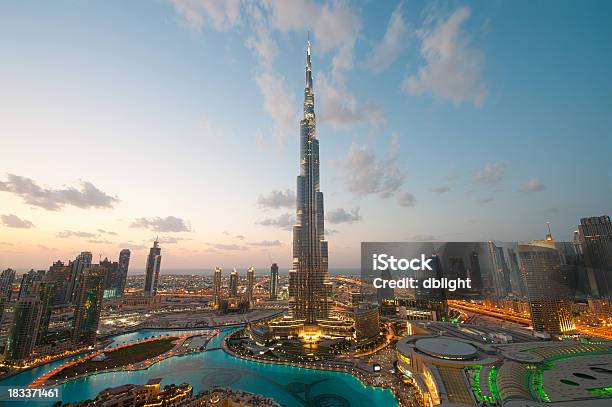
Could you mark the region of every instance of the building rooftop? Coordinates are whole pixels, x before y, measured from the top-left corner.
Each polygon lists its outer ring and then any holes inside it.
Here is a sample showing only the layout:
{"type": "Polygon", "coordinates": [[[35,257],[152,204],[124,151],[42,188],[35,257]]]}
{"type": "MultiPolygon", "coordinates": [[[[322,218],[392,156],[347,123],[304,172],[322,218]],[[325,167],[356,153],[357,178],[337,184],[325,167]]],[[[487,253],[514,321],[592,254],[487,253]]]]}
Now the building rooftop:
{"type": "Polygon", "coordinates": [[[476,357],[477,353],[477,349],[470,344],[456,340],[447,338],[424,338],[416,341],[415,344],[416,349],[428,355],[444,359],[464,360],[476,357]]]}

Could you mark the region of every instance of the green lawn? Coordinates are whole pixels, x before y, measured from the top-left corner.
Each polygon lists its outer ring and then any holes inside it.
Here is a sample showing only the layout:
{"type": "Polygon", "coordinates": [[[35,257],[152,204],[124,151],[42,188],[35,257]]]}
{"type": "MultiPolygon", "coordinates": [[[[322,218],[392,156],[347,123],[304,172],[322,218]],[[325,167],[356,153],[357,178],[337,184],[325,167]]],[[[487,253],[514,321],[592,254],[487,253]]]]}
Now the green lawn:
{"type": "Polygon", "coordinates": [[[66,377],[70,378],[83,373],[103,370],[112,368],[125,366],[133,363],[137,363],[162,354],[174,347],[173,341],[177,338],[165,338],[145,343],[141,343],[106,353],[107,359],[100,361],[96,361],[88,360],[73,366],[68,367],[55,375],[50,379],[62,379],[66,377]]]}

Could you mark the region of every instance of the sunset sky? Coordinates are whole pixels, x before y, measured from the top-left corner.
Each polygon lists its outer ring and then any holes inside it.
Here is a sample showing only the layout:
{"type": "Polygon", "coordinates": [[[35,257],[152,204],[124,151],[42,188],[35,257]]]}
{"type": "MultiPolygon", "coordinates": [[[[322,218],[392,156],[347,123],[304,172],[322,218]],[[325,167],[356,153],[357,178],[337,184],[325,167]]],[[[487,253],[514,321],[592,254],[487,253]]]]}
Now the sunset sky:
{"type": "Polygon", "coordinates": [[[612,213],[612,3],[597,1],[360,2],[167,0],[109,1],[12,1],[0,4],[0,268],[48,268],[54,259],[71,260],[82,250],[116,260],[120,248],[132,248],[131,270],[143,270],[148,249],[156,235],[161,239],[163,269],[257,266],[261,270],[276,262],[284,268],[290,264],[295,182],[299,169],[298,135],[303,95],[306,37],[311,30],[316,108],[331,268],[358,266],[360,241],[449,240],[513,240],[542,238],[550,220],[554,237],[568,240],[581,217],[612,213]]]}

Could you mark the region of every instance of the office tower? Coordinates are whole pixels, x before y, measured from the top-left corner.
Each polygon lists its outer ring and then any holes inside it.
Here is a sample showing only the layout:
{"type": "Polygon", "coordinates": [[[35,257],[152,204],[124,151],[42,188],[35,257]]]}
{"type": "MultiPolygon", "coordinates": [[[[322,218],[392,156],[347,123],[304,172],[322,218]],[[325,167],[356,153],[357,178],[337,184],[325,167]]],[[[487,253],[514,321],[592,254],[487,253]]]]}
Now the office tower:
{"type": "Polygon", "coordinates": [[[32,268],[30,271],[22,276],[18,297],[18,299],[23,297],[27,297],[37,295],[40,283],[45,275],[45,271],[41,270],[35,271],[32,268]]]}
{"type": "Polygon", "coordinates": [[[472,284],[472,288],[476,290],[481,291],[483,287],[483,282],[480,265],[478,253],[475,251],[471,251],[469,257],[469,262],[470,264],[469,269],[469,273],[472,284]]]}
{"type": "Polygon", "coordinates": [[[421,309],[435,312],[435,320],[446,320],[448,313],[448,306],[446,293],[443,288],[423,288],[423,282],[430,278],[440,279],[444,277],[444,274],[439,255],[435,254],[430,257],[433,260],[429,263],[432,270],[423,270],[415,271],[415,278],[420,281],[419,287],[415,289],[415,299],[417,307],[421,309]]]}
{"type": "Polygon", "coordinates": [[[129,267],[129,264],[131,253],[129,249],[123,249],[120,251],[118,264],[119,266],[119,279],[118,284],[116,288],[118,297],[123,297],[123,293],[125,289],[127,279],[127,275],[129,267]]]}
{"type": "Polygon", "coordinates": [[[247,269],[247,288],[246,286],[247,301],[249,302],[249,306],[252,306],[253,302],[254,277],[254,269],[252,266],[247,269]]]}
{"type": "Polygon", "coordinates": [[[518,243],[518,250],[521,271],[526,287],[531,313],[531,317],[534,330],[547,332],[552,335],[560,335],[569,333],[575,329],[572,313],[572,302],[568,296],[567,277],[563,272],[560,256],[550,231],[545,240],[537,240],[518,243]]]}
{"type": "Polygon", "coordinates": [[[121,273],[118,262],[111,262],[106,258],[100,262],[100,266],[106,268],[106,274],[104,288],[104,299],[115,298],[120,297],[119,292],[119,287],[121,283],[121,273]]]}
{"type": "Polygon", "coordinates": [[[303,118],[300,122],[300,173],[297,177],[297,195],[296,224],[293,228],[293,257],[292,268],[289,273],[289,299],[291,316],[296,319],[303,319],[307,325],[316,324],[317,320],[328,318],[331,302],[331,286],[328,275],[328,245],[324,237],[324,207],[323,194],[320,190],[319,161],[319,142],[316,136],[316,120],[314,108],[314,94],[311,61],[311,46],[308,40],[306,58],[303,118]]]}
{"type": "MultiPolygon", "coordinates": [[[[378,304],[382,304],[385,301],[393,301],[395,298],[394,288],[389,287],[385,286],[383,287],[377,288],[376,297],[378,304]]],[[[387,269],[381,270],[380,274],[380,278],[384,280],[391,280],[393,279],[391,271],[388,267],[387,269]]]]}
{"type": "Polygon", "coordinates": [[[158,283],[161,259],[161,249],[158,242],[157,237],[153,246],[150,250],[147,260],[146,267],[146,274],[144,290],[144,294],[147,295],[152,296],[156,295],[158,283]]]}
{"type": "Polygon", "coordinates": [[[8,360],[21,360],[30,357],[32,353],[37,340],[38,328],[41,315],[41,308],[40,299],[36,296],[24,296],[18,299],[14,309],[14,322],[10,329],[6,344],[4,356],[8,360]]]}
{"type": "Polygon", "coordinates": [[[380,314],[379,307],[373,304],[365,303],[355,307],[353,316],[355,327],[355,338],[357,341],[362,343],[371,341],[376,339],[379,337],[380,329],[380,314]]]}
{"type": "Polygon", "coordinates": [[[73,342],[77,344],[94,345],[96,338],[96,333],[98,328],[103,298],[106,269],[99,265],[92,265],[83,270],[83,277],[79,289],[75,306],[75,310],[73,334],[73,342]]]}
{"type": "Polygon", "coordinates": [[[221,298],[222,276],[222,269],[219,267],[215,267],[214,271],[213,280],[213,299],[215,307],[219,307],[219,303],[221,298]]]}
{"type": "Polygon", "coordinates": [[[507,253],[508,268],[510,272],[510,282],[512,291],[516,296],[520,297],[524,297],[526,294],[526,290],[523,278],[522,277],[520,271],[517,254],[514,248],[508,248],[507,253]]]}
{"type": "MultiPolygon", "coordinates": [[[[58,289],[63,289],[62,281],[57,281],[53,279],[54,275],[50,273],[46,275],[41,284],[39,292],[40,306],[40,321],[38,325],[38,330],[36,338],[36,344],[42,344],[44,341],[48,332],[49,325],[54,303],[55,303],[58,289]]],[[[67,269],[67,267],[62,266],[62,269],[67,269]]]]}
{"type": "Polygon", "coordinates": [[[274,262],[271,266],[270,273],[270,299],[273,300],[277,300],[278,296],[278,270],[279,272],[278,265],[274,262]]]}
{"type": "Polygon", "coordinates": [[[53,283],[54,287],[54,296],[52,299],[52,305],[68,304],[70,302],[68,292],[71,285],[71,267],[63,265],[63,262],[62,265],[56,267],[52,266],[44,277],[43,282],[53,283]]]}
{"type": "Polygon", "coordinates": [[[238,288],[238,274],[235,268],[234,268],[230,274],[229,285],[230,295],[231,297],[235,297],[237,296],[238,288]]]}
{"type": "Polygon", "coordinates": [[[511,290],[509,274],[502,247],[496,246],[494,242],[490,241],[487,244],[488,252],[491,262],[493,290],[494,295],[498,298],[504,298],[511,290]]]}
{"type": "Polygon", "coordinates": [[[92,264],[92,253],[85,251],[79,254],[74,261],[70,262],[70,283],[66,294],[66,298],[65,302],[76,303],[76,297],[78,293],[80,284],[82,280],[83,272],[84,269],[92,264]]]}
{"type": "Polygon", "coordinates": [[[589,282],[592,296],[597,297],[610,297],[612,294],[612,223],[609,216],[605,216],[582,218],[578,230],[585,263],[589,277],[589,282]]]}
{"type": "Polygon", "coordinates": [[[10,302],[10,298],[12,291],[12,286],[15,279],[15,270],[8,268],[3,271],[0,275],[0,298],[3,298],[10,302]]]}

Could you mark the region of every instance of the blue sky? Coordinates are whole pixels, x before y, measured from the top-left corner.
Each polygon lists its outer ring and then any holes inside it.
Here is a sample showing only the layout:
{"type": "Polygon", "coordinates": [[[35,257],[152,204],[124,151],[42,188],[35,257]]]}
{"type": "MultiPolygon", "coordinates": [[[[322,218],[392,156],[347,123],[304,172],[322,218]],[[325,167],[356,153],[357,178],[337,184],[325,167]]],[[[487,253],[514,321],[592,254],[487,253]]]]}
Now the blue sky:
{"type": "Polygon", "coordinates": [[[142,269],[151,238],[161,235],[165,267],[267,266],[272,259],[285,267],[290,263],[292,202],[298,168],[298,130],[303,91],[305,40],[311,30],[316,104],[322,160],[322,189],[325,193],[332,268],[359,264],[359,241],[529,239],[542,237],[548,220],[557,239],[569,239],[580,217],[609,214],[612,208],[611,156],[612,94],[612,7],[604,2],[427,2],[263,1],[135,1],[4,1],[0,7],[0,133],[3,154],[0,163],[0,267],[43,268],[56,258],[69,259],[83,249],[115,258],[121,246],[133,248],[133,267],[142,269]]]}

